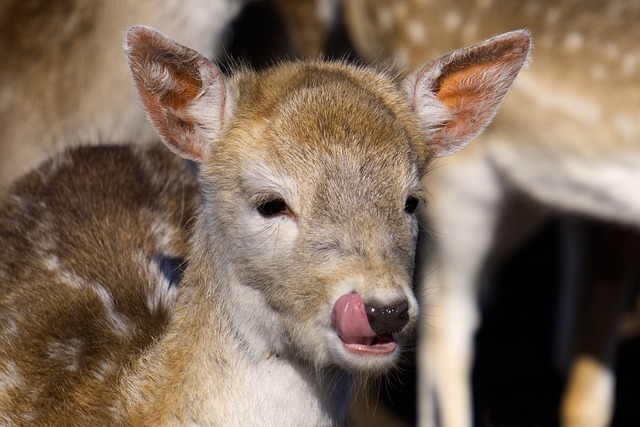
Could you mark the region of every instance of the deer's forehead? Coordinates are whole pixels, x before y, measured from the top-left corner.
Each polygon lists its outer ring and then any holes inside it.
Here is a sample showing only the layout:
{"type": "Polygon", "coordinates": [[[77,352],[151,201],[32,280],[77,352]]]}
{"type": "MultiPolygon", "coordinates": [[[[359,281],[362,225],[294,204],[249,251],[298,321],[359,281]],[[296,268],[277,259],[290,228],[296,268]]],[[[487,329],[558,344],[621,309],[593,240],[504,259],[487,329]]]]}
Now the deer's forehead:
{"type": "Polygon", "coordinates": [[[294,141],[298,145],[309,144],[317,148],[325,144],[332,144],[337,141],[357,140],[361,144],[371,144],[370,150],[385,150],[404,149],[400,146],[417,137],[419,126],[404,96],[393,82],[376,73],[333,64],[303,64],[274,71],[240,84],[240,103],[238,109],[243,122],[254,122],[258,127],[271,133],[270,138],[256,138],[255,143],[270,143],[270,140],[283,141],[294,141]]]}
{"type": "Polygon", "coordinates": [[[283,77],[263,76],[242,88],[237,118],[220,149],[227,152],[227,157],[240,159],[239,166],[248,177],[260,177],[253,182],[267,183],[271,177],[275,181],[293,182],[308,189],[314,186],[324,186],[330,195],[333,188],[379,187],[392,188],[397,192],[400,186],[404,188],[416,181],[418,155],[416,151],[417,129],[407,104],[389,81],[375,82],[375,87],[355,70],[347,72],[342,69],[317,69],[312,67],[283,77]]]}
{"type": "Polygon", "coordinates": [[[302,88],[287,99],[274,106],[269,116],[264,119],[262,133],[251,142],[258,149],[265,147],[272,158],[283,165],[335,169],[341,166],[344,172],[349,172],[350,166],[367,167],[372,174],[377,167],[381,170],[394,166],[398,169],[409,170],[417,157],[414,152],[413,136],[410,127],[393,108],[377,95],[352,87],[338,84],[319,88],[302,88]]]}
{"type": "Polygon", "coordinates": [[[366,135],[362,132],[344,132],[344,129],[334,133],[328,131],[323,134],[309,132],[309,128],[297,128],[292,120],[292,133],[266,132],[250,152],[253,159],[249,162],[244,162],[244,168],[251,174],[274,178],[275,181],[293,182],[307,193],[319,187],[323,193],[329,194],[341,192],[345,193],[352,189],[359,192],[389,189],[396,192],[419,182],[416,155],[413,151],[406,136],[401,132],[391,135],[381,132],[373,137],[366,135]]]}

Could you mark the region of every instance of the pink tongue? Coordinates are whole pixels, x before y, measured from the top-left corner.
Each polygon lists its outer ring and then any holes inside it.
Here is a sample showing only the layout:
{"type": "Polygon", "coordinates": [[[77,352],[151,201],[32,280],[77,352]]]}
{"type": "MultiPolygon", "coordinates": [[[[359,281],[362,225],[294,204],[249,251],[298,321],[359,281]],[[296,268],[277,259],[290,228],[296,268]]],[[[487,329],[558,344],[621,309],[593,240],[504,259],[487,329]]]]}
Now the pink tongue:
{"type": "Polygon", "coordinates": [[[343,342],[349,344],[371,345],[377,334],[370,327],[365,310],[365,305],[363,300],[355,294],[345,294],[338,299],[334,305],[332,312],[332,322],[343,342]]]}

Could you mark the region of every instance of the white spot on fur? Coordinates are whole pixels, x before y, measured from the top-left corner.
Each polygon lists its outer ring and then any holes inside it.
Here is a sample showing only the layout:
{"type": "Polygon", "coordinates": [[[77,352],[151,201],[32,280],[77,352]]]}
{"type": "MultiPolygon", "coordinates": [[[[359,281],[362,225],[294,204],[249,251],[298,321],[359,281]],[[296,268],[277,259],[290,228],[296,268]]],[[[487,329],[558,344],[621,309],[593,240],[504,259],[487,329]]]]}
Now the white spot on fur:
{"type": "Polygon", "coordinates": [[[0,368],[0,392],[7,393],[14,389],[19,388],[23,386],[23,377],[14,360],[7,360],[0,368]]]}
{"type": "Polygon", "coordinates": [[[460,28],[462,24],[463,20],[462,16],[459,12],[452,10],[445,12],[443,23],[444,21],[444,27],[446,31],[451,32],[457,32],[460,28]]]}
{"type": "Polygon", "coordinates": [[[64,367],[65,371],[74,372],[79,369],[79,358],[82,348],[82,342],[78,339],[72,339],[65,341],[52,341],[47,346],[47,352],[50,359],[61,362],[65,365],[64,367]]]}
{"type": "Polygon", "coordinates": [[[605,79],[607,75],[607,71],[605,67],[601,64],[597,64],[591,67],[590,73],[593,78],[597,80],[603,80],[605,79]]]}
{"type": "Polygon", "coordinates": [[[176,296],[177,288],[171,284],[162,271],[159,271],[158,266],[154,261],[148,262],[149,276],[157,279],[153,289],[147,293],[147,306],[151,313],[155,313],[160,310],[172,307],[176,296]]]}
{"type": "Polygon", "coordinates": [[[620,49],[616,45],[612,43],[607,43],[604,48],[603,51],[608,60],[616,60],[620,55],[620,49]]]}
{"type": "Polygon", "coordinates": [[[392,11],[386,7],[380,7],[377,11],[377,20],[380,27],[384,31],[388,31],[393,25],[394,19],[392,11]]]}
{"type": "Polygon", "coordinates": [[[103,303],[107,318],[113,326],[116,333],[120,336],[127,336],[129,329],[125,321],[119,313],[117,313],[113,299],[109,291],[103,286],[97,283],[93,288],[94,291],[103,303]]]}
{"type": "Polygon", "coordinates": [[[20,332],[20,328],[19,324],[14,317],[8,314],[4,314],[0,319],[0,332],[4,335],[8,337],[14,337],[18,336],[20,332]]]}
{"type": "Polygon", "coordinates": [[[609,425],[612,417],[615,382],[613,374],[607,367],[594,359],[583,355],[574,362],[567,389],[562,407],[563,425],[572,426],[600,426],[609,425]]]}
{"type": "Polygon", "coordinates": [[[560,20],[562,16],[562,11],[558,8],[550,8],[546,13],[544,17],[545,24],[551,26],[557,25],[560,20]]]}
{"type": "Polygon", "coordinates": [[[425,42],[427,38],[427,34],[425,26],[423,22],[415,20],[410,20],[407,24],[407,32],[412,42],[416,44],[421,44],[425,42]]]}
{"type": "Polygon", "coordinates": [[[102,360],[99,364],[97,368],[91,373],[92,377],[100,381],[104,381],[108,375],[110,375],[113,371],[119,367],[109,360],[102,360]]]}
{"type": "Polygon", "coordinates": [[[45,266],[45,268],[51,271],[58,271],[60,268],[60,261],[58,257],[56,255],[50,254],[44,258],[43,262],[45,266]]]}
{"type": "Polygon", "coordinates": [[[338,2],[337,0],[317,0],[316,3],[316,12],[318,17],[325,25],[329,26],[334,22],[336,15],[337,10],[338,2]]]}
{"type": "Polygon", "coordinates": [[[525,6],[525,10],[526,14],[530,17],[537,17],[539,14],[541,10],[541,6],[539,2],[535,1],[528,1],[525,6]]]}
{"type": "Polygon", "coordinates": [[[563,42],[564,49],[570,52],[576,52],[580,50],[583,46],[585,41],[583,36],[579,32],[572,31],[567,34],[563,42]]]}
{"type": "Polygon", "coordinates": [[[637,71],[638,56],[630,53],[625,55],[622,59],[622,72],[626,75],[632,75],[637,71]]]}
{"type": "Polygon", "coordinates": [[[608,7],[607,14],[610,20],[619,20],[624,12],[624,8],[627,3],[626,1],[622,2],[623,1],[610,1],[608,7]]]}
{"type": "Polygon", "coordinates": [[[151,224],[150,230],[156,240],[156,248],[161,252],[175,252],[176,250],[174,242],[177,240],[175,235],[179,235],[182,232],[170,223],[165,221],[155,221],[151,224]]]}
{"type": "Polygon", "coordinates": [[[62,282],[67,284],[73,287],[78,289],[86,285],[86,282],[84,278],[64,268],[60,268],[56,271],[58,271],[59,280],[62,282]]]}

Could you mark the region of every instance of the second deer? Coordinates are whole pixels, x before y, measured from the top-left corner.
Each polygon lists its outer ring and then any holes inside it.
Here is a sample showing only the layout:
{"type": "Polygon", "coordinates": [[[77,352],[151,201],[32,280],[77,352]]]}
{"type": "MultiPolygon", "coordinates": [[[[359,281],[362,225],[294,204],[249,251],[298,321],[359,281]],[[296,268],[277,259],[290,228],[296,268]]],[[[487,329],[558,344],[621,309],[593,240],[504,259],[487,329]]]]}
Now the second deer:
{"type": "Polygon", "coordinates": [[[462,147],[486,127],[529,54],[530,38],[526,30],[509,33],[434,60],[400,83],[376,70],[322,62],[283,63],[259,74],[245,69],[228,79],[206,58],[147,27],[135,27],[127,33],[127,54],[137,92],[152,124],[170,150],[197,165],[199,193],[197,197],[187,167],[157,148],[87,148],[59,157],[17,183],[0,209],[0,385],[0,419],[5,423],[37,425],[339,425],[345,418],[353,381],[358,376],[385,372],[394,367],[419,315],[412,284],[418,224],[415,211],[425,192],[420,181],[432,159],[462,147]]]}
{"type": "MultiPolygon", "coordinates": [[[[429,326],[423,328],[421,346],[421,425],[433,426],[437,400],[444,426],[469,426],[472,422],[470,386],[474,333],[480,321],[477,300],[478,286],[488,268],[529,231],[550,208],[634,227],[640,226],[640,84],[640,5],[636,2],[615,1],[607,2],[540,1],[514,2],[457,0],[445,1],[398,0],[392,3],[381,0],[344,0],[348,27],[359,52],[370,58],[394,58],[398,69],[412,69],[425,59],[460,43],[471,43],[493,33],[516,28],[529,28],[537,39],[531,68],[519,79],[494,123],[476,144],[438,164],[427,183],[435,199],[427,216],[436,237],[430,257],[437,267],[424,279],[426,307],[430,307],[429,326]],[[540,203],[544,209],[520,206],[518,193],[540,203]]],[[[612,418],[614,383],[611,368],[610,348],[582,353],[576,358],[563,405],[563,424],[579,426],[605,426],[612,418]]],[[[617,316],[608,316],[608,321],[596,322],[601,330],[615,330],[617,316]]],[[[625,296],[624,283],[615,283],[620,292],[616,299],[625,296]]],[[[618,310],[617,303],[597,310],[618,310]]],[[[627,237],[619,244],[629,246],[627,237]]]]}

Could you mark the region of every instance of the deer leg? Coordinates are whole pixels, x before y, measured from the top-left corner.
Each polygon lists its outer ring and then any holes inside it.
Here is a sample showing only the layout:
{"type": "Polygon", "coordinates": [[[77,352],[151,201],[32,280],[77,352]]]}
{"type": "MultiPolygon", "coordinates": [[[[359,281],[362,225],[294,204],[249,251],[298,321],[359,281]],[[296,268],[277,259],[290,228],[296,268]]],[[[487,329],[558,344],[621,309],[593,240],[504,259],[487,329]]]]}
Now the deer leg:
{"type": "Polygon", "coordinates": [[[632,292],[634,281],[638,273],[638,265],[635,255],[640,244],[640,236],[637,231],[613,224],[593,224],[589,226],[587,237],[587,272],[585,298],[579,332],[576,354],[573,361],[562,405],[562,426],[592,427],[609,425],[613,414],[615,379],[613,371],[617,344],[617,332],[632,292]]]}
{"type": "Polygon", "coordinates": [[[429,266],[422,281],[424,321],[420,331],[418,352],[419,374],[419,404],[418,413],[421,426],[430,427],[437,425],[463,427],[472,425],[471,371],[473,360],[473,337],[480,320],[477,302],[477,283],[494,238],[495,223],[501,207],[502,190],[488,163],[483,161],[480,153],[472,162],[463,160],[434,171],[430,184],[431,190],[436,192],[430,212],[429,227],[431,231],[431,239],[422,261],[429,266]],[[434,189],[434,183],[442,189],[441,193],[434,189]]]}

